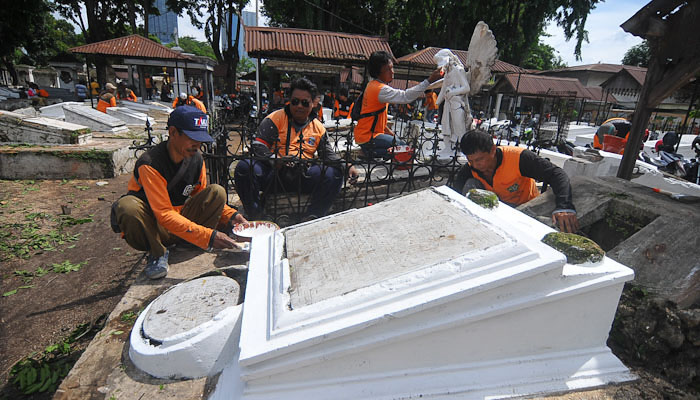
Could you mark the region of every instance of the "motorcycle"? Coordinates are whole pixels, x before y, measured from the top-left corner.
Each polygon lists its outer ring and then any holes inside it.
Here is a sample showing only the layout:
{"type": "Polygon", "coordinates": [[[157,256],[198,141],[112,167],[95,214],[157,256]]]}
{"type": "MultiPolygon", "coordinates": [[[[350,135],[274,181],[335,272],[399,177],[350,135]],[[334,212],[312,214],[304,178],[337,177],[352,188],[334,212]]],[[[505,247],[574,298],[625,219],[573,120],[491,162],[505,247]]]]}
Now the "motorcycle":
{"type": "Polygon", "coordinates": [[[662,139],[657,142],[654,150],[658,155],[655,157],[651,157],[644,152],[640,154],[644,161],[656,166],[660,170],[696,184],[700,184],[700,136],[696,137],[692,143],[692,149],[696,152],[696,157],[692,159],[685,159],[682,155],[675,152],[675,147],[680,139],[675,132],[667,132],[662,139]]]}

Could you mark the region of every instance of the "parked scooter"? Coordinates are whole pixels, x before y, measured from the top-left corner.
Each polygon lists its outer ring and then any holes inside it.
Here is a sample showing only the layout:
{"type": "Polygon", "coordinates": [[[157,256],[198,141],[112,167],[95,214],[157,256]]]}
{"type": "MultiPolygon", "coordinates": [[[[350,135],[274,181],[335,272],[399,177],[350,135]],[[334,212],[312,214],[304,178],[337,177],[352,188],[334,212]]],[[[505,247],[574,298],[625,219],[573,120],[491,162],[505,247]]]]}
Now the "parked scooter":
{"type": "Polygon", "coordinates": [[[696,154],[696,157],[692,159],[685,159],[682,155],[675,152],[675,147],[680,139],[675,132],[667,132],[662,139],[658,141],[655,147],[656,157],[651,157],[643,152],[641,153],[642,159],[646,162],[656,166],[662,171],[700,185],[700,173],[698,165],[700,164],[700,136],[696,137],[692,143],[692,147],[696,154]]]}

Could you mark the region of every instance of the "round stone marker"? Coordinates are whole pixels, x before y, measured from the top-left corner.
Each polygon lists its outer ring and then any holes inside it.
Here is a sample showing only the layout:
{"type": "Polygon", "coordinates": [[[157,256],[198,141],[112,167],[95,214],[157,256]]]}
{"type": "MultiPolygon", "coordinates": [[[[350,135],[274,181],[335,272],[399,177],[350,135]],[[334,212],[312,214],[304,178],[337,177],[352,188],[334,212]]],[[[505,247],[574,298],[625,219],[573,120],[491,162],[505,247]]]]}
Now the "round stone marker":
{"type": "Polygon", "coordinates": [[[143,333],[144,337],[158,343],[168,342],[172,344],[185,340],[199,332],[196,328],[213,319],[221,310],[238,305],[240,286],[235,280],[224,276],[211,276],[197,279],[177,285],[161,295],[151,304],[143,323],[143,333]]]}

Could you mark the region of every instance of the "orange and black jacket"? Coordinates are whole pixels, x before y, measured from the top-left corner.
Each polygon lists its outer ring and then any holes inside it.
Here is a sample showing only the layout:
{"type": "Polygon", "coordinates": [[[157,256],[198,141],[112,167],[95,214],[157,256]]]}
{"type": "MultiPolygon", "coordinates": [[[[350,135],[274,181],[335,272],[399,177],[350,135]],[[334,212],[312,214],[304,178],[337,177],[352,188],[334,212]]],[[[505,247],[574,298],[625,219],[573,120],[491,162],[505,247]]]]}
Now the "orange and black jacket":
{"type": "Polygon", "coordinates": [[[332,146],[327,139],[326,130],[321,122],[311,114],[310,119],[304,124],[299,125],[294,123],[287,104],[283,109],[275,111],[267,116],[261,123],[257,131],[252,148],[254,155],[262,157],[269,157],[275,153],[278,157],[293,156],[306,159],[314,158],[316,151],[319,158],[326,161],[337,161],[341,158],[334,152],[332,146]]]}
{"type": "Polygon", "coordinates": [[[337,119],[350,118],[350,114],[352,110],[354,102],[349,99],[342,101],[336,98],[334,106],[334,112],[333,117],[337,119]]]}
{"type": "MultiPolygon", "coordinates": [[[[128,194],[138,197],[149,205],[158,223],[169,232],[183,239],[204,249],[209,248],[214,230],[191,221],[180,214],[186,200],[198,193],[206,187],[206,170],[202,156],[198,153],[191,157],[184,160],[178,165],[171,161],[165,141],[147,151],[137,160],[132,178],[128,184],[128,194]],[[185,168],[184,173],[175,183],[168,187],[168,183],[173,181],[181,167],[185,168]]],[[[226,225],[237,211],[229,206],[225,205],[218,225],[226,225]]]]}
{"type": "Polygon", "coordinates": [[[552,187],[555,195],[556,210],[575,210],[572,200],[572,191],[568,176],[562,169],[553,164],[548,160],[540,157],[531,151],[526,149],[508,146],[498,146],[496,152],[497,166],[491,183],[478,170],[471,168],[469,164],[465,164],[460,170],[451,187],[456,191],[461,192],[468,178],[476,178],[483,184],[485,188],[497,194],[500,200],[512,206],[518,206],[536,197],[539,193],[534,180],[546,183],[552,187]]]}

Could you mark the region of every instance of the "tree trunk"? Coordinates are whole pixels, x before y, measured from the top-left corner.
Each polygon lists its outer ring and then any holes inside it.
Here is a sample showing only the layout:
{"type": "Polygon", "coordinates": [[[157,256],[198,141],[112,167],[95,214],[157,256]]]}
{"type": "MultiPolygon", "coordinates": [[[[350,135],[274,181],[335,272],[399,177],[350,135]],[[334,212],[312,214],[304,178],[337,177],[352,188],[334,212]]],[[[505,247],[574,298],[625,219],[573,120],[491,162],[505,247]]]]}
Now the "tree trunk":
{"type": "Polygon", "coordinates": [[[8,59],[8,57],[3,57],[2,62],[3,60],[3,63],[6,67],[12,78],[12,82],[13,86],[15,86],[19,85],[19,79],[18,74],[11,60],[8,59]]]}
{"type": "Polygon", "coordinates": [[[136,13],[134,1],[136,0],[127,0],[127,7],[129,19],[129,21],[131,28],[132,34],[136,34],[138,33],[138,29],[136,23],[136,13]]]}

